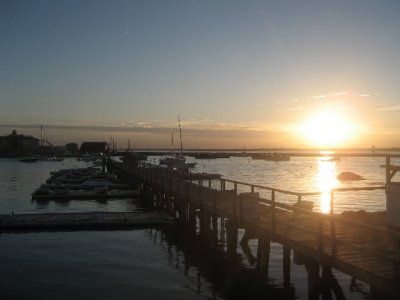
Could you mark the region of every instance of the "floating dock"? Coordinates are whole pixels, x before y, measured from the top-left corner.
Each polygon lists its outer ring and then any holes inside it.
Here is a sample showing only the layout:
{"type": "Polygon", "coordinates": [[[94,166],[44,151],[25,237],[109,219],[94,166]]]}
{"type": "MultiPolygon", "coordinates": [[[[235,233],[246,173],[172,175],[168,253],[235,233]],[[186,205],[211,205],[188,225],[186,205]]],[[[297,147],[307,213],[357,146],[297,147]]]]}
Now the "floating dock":
{"type": "Polygon", "coordinates": [[[160,226],[165,225],[169,225],[174,223],[174,218],[163,212],[90,212],[86,213],[61,213],[39,214],[0,215],[0,232],[15,231],[34,231],[47,230],[51,231],[76,230],[87,230],[94,229],[99,230],[103,229],[136,228],[160,226]]]}
{"type": "Polygon", "coordinates": [[[138,191],[132,189],[130,185],[121,182],[116,179],[114,174],[101,172],[101,170],[97,168],[82,168],[78,169],[66,169],[51,173],[51,177],[36,190],[32,194],[32,200],[45,201],[53,200],[57,201],[82,200],[99,200],[116,199],[133,198],[138,196],[138,191]]]}

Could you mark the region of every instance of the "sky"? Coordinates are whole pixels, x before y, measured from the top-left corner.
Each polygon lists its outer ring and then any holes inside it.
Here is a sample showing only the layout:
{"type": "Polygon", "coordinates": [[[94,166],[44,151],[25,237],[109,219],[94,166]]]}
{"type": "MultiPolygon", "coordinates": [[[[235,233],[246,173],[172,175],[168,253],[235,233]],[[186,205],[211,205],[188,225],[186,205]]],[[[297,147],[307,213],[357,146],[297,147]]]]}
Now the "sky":
{"type": "Polygon", "coordinates": [[[211,0],[154,1],[52,0],[44,1],[0,0],[0,135],[7,135],[15,128],[20,133],[40,137],[40,124],[44,125],[47,139],[58,146],[70,142],[115,140],[119,147],[126,147],[129,139],[133,148],[171,148],[171,133],[178,137],[178,115],[182,129],[184,148],[191,148],[348,147],[400,147],[400,75],[400,2],[383,0],[335,1],[305,0],[259,1],[211,0]]]}

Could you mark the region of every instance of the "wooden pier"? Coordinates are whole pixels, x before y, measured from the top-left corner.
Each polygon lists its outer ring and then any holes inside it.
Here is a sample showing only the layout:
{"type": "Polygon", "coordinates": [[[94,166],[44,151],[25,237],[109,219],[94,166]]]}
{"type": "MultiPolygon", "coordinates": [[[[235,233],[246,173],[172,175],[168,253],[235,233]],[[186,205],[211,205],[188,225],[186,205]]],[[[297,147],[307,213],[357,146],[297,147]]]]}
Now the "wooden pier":
{"type": "Polygon", "coordinates": [[[151,227],[164,225],[168,225],[174,223],[174,219],[166,213],[160,212],[91,212],[89,213],[60,213],[38,214],[0,215],[0,232],[19,231],[24,231],[55,230],[60,231],[67,230],[112,229],[146,227],[151,227]]]}
{"type": "Polygon", "coordinates": [[[370,285],[373,299],[400,299],[399,245],[400,235],[386,226],[384,212],[376,213],[357,212],[338,215],[334,213],[334,194],[353,191],[384,189],[384,186],[349,189],[336,189],[331,191],[331,210],[329,214],[318,213],[309,210],[307,198],[321,193],[298,193],[221,178],[205,180],[191,181],[178,178],[160,171],[153,165],[128,166],[115,161],[109,161],[107,167],[121,178],[138,186],[147,206],[168,212],[180,223],[188,227],[193,234],[199,233],[212,240],[217,238],[222,231],[226,236],[227,250],[228,254],[236,254],[239,228],[245,229],[245,234],[240,243],[245,245],[249,239],[258,239],[256,270],[264,280],[268,277],[269,253],[271,240],[283,245],[282,259],[285,284],[290,283],[290,256],[297,264],[304,264],[308,274],[309,292],[309,299],[318,299],[321,288],[319,284],[322,279],[332,283],[331,289],[337,299],[341,299],[340,292],[333,284],[331,268],[339,270],[370,285]],[[293,203],[278,200],[290,198],[294,199],[293,203]]]}

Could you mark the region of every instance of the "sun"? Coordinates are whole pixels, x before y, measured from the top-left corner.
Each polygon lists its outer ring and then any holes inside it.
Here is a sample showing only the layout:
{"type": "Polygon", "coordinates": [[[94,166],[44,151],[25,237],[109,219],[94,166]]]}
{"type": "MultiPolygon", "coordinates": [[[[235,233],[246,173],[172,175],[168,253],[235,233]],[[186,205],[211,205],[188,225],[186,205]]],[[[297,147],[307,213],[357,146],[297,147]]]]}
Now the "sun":
{"type": "Polygon", "coordinates": [[[351,135],[352,131],[352,127],[350,122],[346,120],[343,116],[336,111],[323,111],[319,112],[312,116],[310,120],[306,121],[301,127],[301,131],[303,136],[307,139],[309,143],[316,147],[339,147],[344,145],[349,139],[351,135]]]}

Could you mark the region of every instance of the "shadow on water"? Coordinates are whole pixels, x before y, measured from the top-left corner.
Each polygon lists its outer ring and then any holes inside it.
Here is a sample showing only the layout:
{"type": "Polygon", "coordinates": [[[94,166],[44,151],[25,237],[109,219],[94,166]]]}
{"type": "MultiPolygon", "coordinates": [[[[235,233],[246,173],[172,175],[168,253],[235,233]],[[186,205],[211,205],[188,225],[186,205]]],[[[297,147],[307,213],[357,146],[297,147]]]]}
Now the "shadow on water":
{"type": "Polygon", "coordinates": [[[225,244],[221,241],[215,242],[209,242],[200,235],[195,235],[189,234],[183,229],[177,226],[174,226],[167,229],[155,229],[149,230],[149,238],[160,243],[168,249],[170,263],[178,269],[182,267],[185,276],[195,278],[197,289],[196,293],[201,294],[208,289],[215,299],[295,299],[294,287],[283,288],[269,284],[266,281],[260,280],[256,270],[245,265],[243,261],[243,257],[239,254],[231,255],[224,251],[225,244]],[[211,283],[209,287],[203,286],[211,283]]]}

